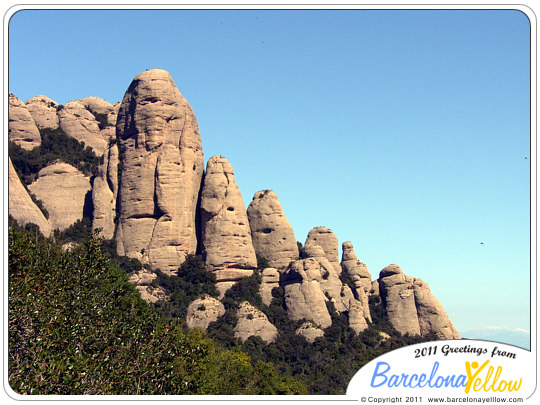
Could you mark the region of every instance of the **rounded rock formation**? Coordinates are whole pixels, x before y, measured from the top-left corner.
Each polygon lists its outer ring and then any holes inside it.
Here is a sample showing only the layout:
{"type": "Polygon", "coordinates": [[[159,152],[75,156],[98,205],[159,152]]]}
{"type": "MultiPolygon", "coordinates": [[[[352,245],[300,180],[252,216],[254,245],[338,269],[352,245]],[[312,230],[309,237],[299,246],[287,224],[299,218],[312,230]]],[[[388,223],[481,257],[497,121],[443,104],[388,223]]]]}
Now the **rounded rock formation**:
{"type": "Polygon", "coordinates": [[[316,338],[324,336],[324,332],[323,330],[319,328],[311,322],[304,322],[295,332],[296,334],[304,337],[308,342],[312,343],[314,342],[316,338]]]}
{"type": "Polygon", "coordinates": [[[56,163],[43,168],[38,174],[37,180],[28,186],[28,189],[41,201],[49,214],[49,222],[53,229],[64,230],[73,224],[78,220],[82,220],[85,213],[85,205],[89,200],[91,189],[90,178],[85,176],[74,167],[66,163],[56,163]]]}
{"type": "Polygon", "coordinates": [[[25,103],[26,106],[38,128],[43,129],[47,128],[54,129],[59,128],[59,121],[57,113],[57,108],[60,106],[53,100],[43,95],[39,95],[29,99],[25,103]]]}
{"type": "Polygon", "coordinates": [[[108,140],[104,139],[102,135],[97,121],[95,117],[91,112],[87,110],[83,104],[77,101],[69,101],[64,107],[59,109],[58,112],[60,127],[64,133],[91,148],[98,157],[102,156],[108,144],[108,140]]]}
{"type": "Polygon", "coordinates": [[[215,321],[226,312],[223,304],[217,299],[205,294],[201,297],[195,300],[188,306],[186,318],[186,323],[189,328],[198,328],[206,330],[209,324],[215,321]]]}
{"type": "Polygon", "coordinates": [[[24,103],[11,93],[9,93],[8,118],[8,139],[24,149],[29,150],[41,145],[41,136],[37,126],[30,113],[24,103]]]}
{"type": "Polygon", "coordinates": [[[246,301],[241,303],[237,311],[238,322],[234,329],[234,336],[244,342],[251,336],[258,336],[267,344],[275,341],[278,335],[278,332],[276,327],[268,321],[266,315],[256,308],[252,306],[249,302],[246,301]]]}
{"type": "Polygon", "coordinates": [[[311,242],[315,243],[321,247],[324,252],[324,255],[332,265],[335,269],[338,275],[341,274],[342,269],[339,262],[338,239],[334,233],[328,228],[321,226],[316,227],[309,231],[305,244],[306,246],[311,242]]]}
{"type": "Polygon", "coordinates": [[[459,334],[451,322],[441,305],[431,292],[427,284],[421,280],[405,275],[398,265],[393,264],[382,269],[379,276],[379,290],[381,298],[390,322],[399,333],[424,336],[433,333],[440,339],[460,339],[459,334]]]}
{"type": "Polygon", "coordinates": [[[270,266],[279,269],[287,267],[290,263],[298,258],[299,252],[293,229],[285,216],[281,205],[275,192],[270,190],[256,192],[247,210],[253,243],[256,254],[267,259],[270,266]]]}

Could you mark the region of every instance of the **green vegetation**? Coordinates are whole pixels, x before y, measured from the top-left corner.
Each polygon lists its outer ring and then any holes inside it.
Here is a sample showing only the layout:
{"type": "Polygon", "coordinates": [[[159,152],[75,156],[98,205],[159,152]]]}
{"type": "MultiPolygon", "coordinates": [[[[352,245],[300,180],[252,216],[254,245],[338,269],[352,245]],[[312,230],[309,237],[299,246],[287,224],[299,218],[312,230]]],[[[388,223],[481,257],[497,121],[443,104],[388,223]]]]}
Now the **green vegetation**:
{"type": "Polygon", "coordinates": [[[95,174],[99,163],[99,159],[90,147],[85,147],[84,143],[81,143],[75,139],[65,134],[60,128],[54,129],[40,129],[42,141],[40,146],[28,151],[24,149],[12,142],[9,142],[8,151],[13,164],[23,183],[27,185],[31,184],[35,179],[39,171],[48,165],[59,160],[70,164],[86,175],[91,176],[95,174]]]}
{"type": "Polygon", "coordinates": [[[115,126],[108,123],[108,115],[103,113],[98,113],[94,111],[94,110],[87,106],[85,106],[86,110],[88,110],[95,118],[98,123],[99,128],[100,130],[105,128],[106,127],[111,126],[115,126]]]}
{"type": "Polygon", "coordinates": [[[216,279],[214,274],[206,270],[201,256],[197,255],[187,255],[185,261],[181,266],[176,275],[168,276],[157,270],[156,273],[158,277],[151,283],[155,287],[162,287],[171,298],[167,301],[154,304],[155,309],[165,318],[178,318],[183,321],[186,317],[188,305],[203,294],[207,294],[213,297],[218,297],[219,293],[215,287],[216,279]]]}
{"type": "Polygon", "coordinates": [[[162,318],[143,301],[137,291],[127,280],[125,272],[109,260],[101,247],[101,242],[95,233],[86,241],[66,254],[54,240],[10,226],[9,233],[9,382],[12,389],[21,394],[306,394],[306,388],[295,379],[278,373],[271,363],[250,358],[248,354],[237,350],[224,350],[198,330],[184,332],[174,320],[162,318]]]}

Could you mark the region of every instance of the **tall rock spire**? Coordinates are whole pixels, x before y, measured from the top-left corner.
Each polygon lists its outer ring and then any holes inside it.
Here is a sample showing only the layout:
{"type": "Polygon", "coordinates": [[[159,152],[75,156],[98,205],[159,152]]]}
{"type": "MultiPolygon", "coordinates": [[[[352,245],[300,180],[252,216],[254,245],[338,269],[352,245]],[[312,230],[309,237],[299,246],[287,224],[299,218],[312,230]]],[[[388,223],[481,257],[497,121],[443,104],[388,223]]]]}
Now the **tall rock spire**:
{"type": "Polygon", "coordinates": [[[208,270],[215,272],[218,288],[222,294],[237,281],[242,278],[251,275],[253,270],[257,268],[257,260],[253,246],[249,224],[244,203],[235,179],[232,166],[226,158],[220,155],[211,157],[207,163],[207,168],[204,178],[204,184],[201,195],[201,237],[203,257],[208,270]]]}
{"type": "Polygon", "coordinates": [[[185,259],[186,254],[195,253],[197,245],[195,224],[196,208],[204,166],[202,144],[195,115],[188,103],[178,90],[169,73],[160,69],[152,69],[141,73],[134,78],[124,97],[119,110],[116,130],[119,147],[121,170],[117,209],[119,213],[116,232],[118,254],[136,258],[156,269],[160,269],[167,274],[173,274],[185,259]]]}
{"type": "Polygon", "coordinates": [[[248,217],[254,246],[256,254],[266,258],[269,262],[269,266],[281,269],[289,265],[290,262],[296,260],[299,255],[298,246],[295,238],[293,229],[285,216],[281,205],[275,192],[271,190],[264,190],[255,193],[254,197],[247,210],[248,217]]]}

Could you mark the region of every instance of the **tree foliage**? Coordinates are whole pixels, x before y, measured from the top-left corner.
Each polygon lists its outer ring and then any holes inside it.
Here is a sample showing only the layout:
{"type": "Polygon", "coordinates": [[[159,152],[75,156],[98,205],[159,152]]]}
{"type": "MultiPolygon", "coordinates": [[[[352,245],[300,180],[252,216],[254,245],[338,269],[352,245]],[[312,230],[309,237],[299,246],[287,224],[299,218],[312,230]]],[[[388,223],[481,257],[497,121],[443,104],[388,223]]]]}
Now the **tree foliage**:
{"type": "Polygon", "coordinates": [[[246,353],[222,350],[208,338],[195,331],[184,334],[177,323],[163,320],[141,299],[139,294],[126,278],[125,272],[110,262],[101,249],[101,244],[95,233],[85,243],[66,254],[51,240],[10,227],[9,232],[9,382],[13,390],[22,394],[258,394],[275,393],[299,394],[307,392],[301,383],[291,378],[279,375],[271,364],[260,362],[253,364],[246,353]]]}
{"type": "Polygon", "coordinates": [[[59,160],[70,164],[86,175],[90,176],[94,175],[99,164],[99,159],[91,148],[64,133],[61,128],[54,129],[47,128],[39,130],[41,135],[42,140],[41,145],[30,150],[25,150],[13,142],[9,142],[9,155],[15,168],[24,184],[29,185],[34,181],[38,172],[46,166],[59,160]]]}

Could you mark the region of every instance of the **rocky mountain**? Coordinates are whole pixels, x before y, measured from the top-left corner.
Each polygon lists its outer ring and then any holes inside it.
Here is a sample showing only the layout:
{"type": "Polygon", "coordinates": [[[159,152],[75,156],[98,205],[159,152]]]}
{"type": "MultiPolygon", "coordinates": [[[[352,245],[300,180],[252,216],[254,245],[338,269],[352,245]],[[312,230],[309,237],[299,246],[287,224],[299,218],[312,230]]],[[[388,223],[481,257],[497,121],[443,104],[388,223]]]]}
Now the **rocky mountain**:
{"type": "MultiPolygon", "coordinates": [[[[9,94],[9,141],[30,153],[41,144],[43,131],[59,131],[89,148],[100,161],[89,175],[64,161],[51,161],[36,173],[30,173],[26,187],[9,160],[9,211],[11,216],[22,224],[35,223],[46,236],[56,229],[62,230],[87,217],[93,229],[100,228],[102,237],[116,243],[116,254],[140,261],[143,267],[131,274],[131,281],[136,284],[146,300],[154,303],[168,300],[166,293],[154,285],[156,277],[183,276],[178,270],[189,255],[201,253],[207,270],[215,276],[219,297],[200,296],[189,304],[186,317],[188,326],[206,329],[226,312],[220,301],[242,280],[256,275],[260,276],[259,295],[263,304],[270,307],[277,289],[283,292],[283,308],[290,320],[301,322],[295,333],[310,342],[322,336],[333,323],[333,314],[346,316],[350,328],[359,335],[373,322],[370,300],[380,300],[389,322],[399,333],[424,337],[434,334],[441,339],[460,339],[459,334],[425,282],[407,275],[396,265],[386,266],[374,280],[366,265],[359,261],[350,241],[342,242],[340,262],[338,237],[327,227],[317,226],[310,231],[301,250],[293,229],[275,192],[269,189],[256,192],[246,211],[231,163],[223,155],[208,158],[205,171],[202,143],[195,114],[167,71],[153,68],[137,75],[128,88],[121,103],[111,104],[94,96],[72,101],[62,106],[44,96],[37,96],[24,103],[9,94]]],[[[242,341],[257,335],[267,344],[274,341],[280,332],[259,309],[246,301],[237,308],[234,336],[242,341]]]]}

